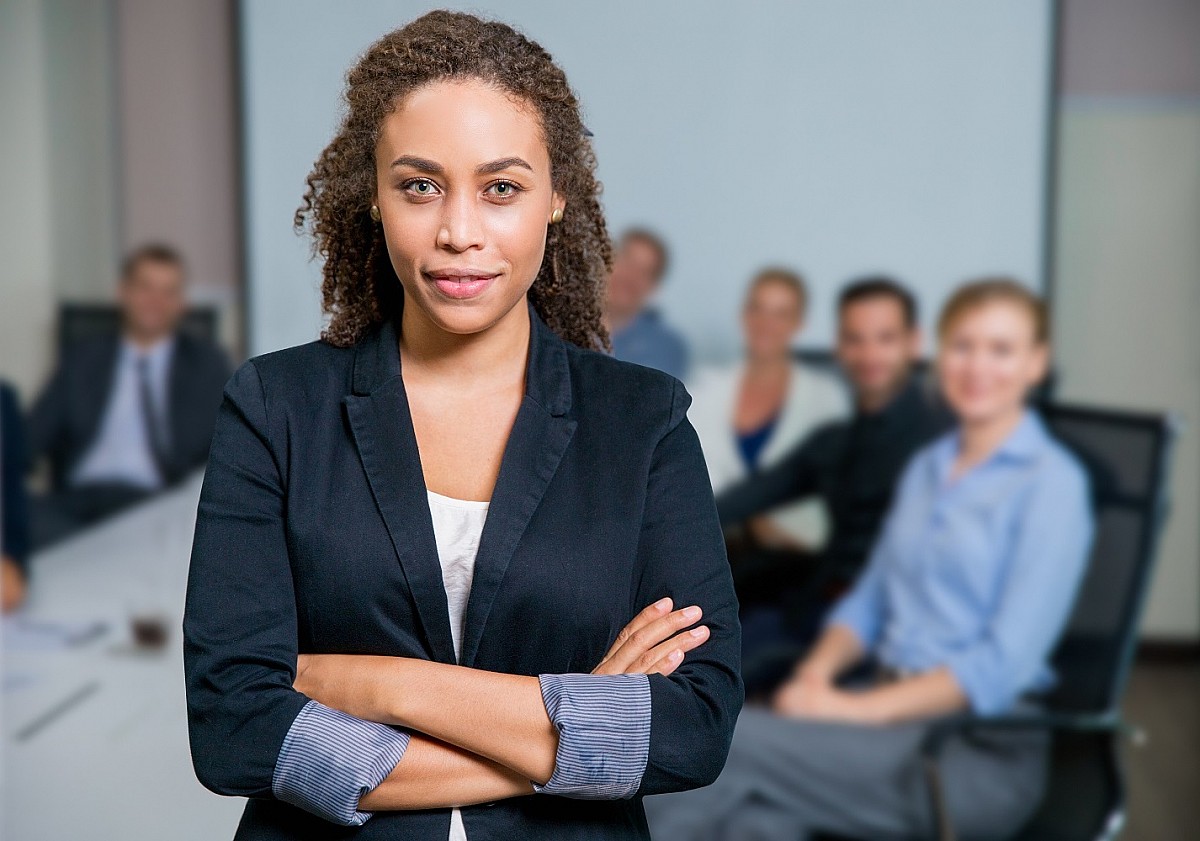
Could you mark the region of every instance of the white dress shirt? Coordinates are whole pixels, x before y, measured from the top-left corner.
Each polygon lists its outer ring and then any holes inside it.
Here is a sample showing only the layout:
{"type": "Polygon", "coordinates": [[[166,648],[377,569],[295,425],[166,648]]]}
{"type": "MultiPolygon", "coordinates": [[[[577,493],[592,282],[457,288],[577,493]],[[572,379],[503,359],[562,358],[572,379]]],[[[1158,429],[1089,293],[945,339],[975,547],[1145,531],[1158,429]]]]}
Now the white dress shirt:
{"type": "Polygon", "coordinates": [[[168,381],[175,342],[174,335],[169,335],[148,348],[141,348],[126,338],[122,338],[116,361],[113,383],[97,435],[69,479],[72,486],[97,482],[116,482],[151,489],[162,487],[164,480],[156,463],[147,430],[142,415],[138,366],[139,359],[146,358],[149,368],[150,391],[164,440],[168,429],[168,381]]]}
{"type": "MultiPolygon", "coordinates": [[[[489,502],[462,500],[427,491],[428,500],[449,612],[452,639],[457,658],[461,658],[463,620],[472,585],[475,561],[481,535],[487,516],[489,502]]],[[[448,841],[468,841],[460,810],[456,808],[452,810],[448,841]]]]}

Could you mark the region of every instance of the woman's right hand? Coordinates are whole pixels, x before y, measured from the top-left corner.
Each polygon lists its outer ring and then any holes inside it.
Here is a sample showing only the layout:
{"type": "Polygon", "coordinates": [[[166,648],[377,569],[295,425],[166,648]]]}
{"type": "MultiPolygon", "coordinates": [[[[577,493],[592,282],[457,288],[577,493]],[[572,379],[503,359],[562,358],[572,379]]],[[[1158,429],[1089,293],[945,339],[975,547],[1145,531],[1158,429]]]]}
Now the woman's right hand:
{"type": "Polygon", "coordinates": [[[673,601],[669,598],[664,598],[646,607],[622,630],[601,662],[593,669],[592,674],[670,674],[682,663],[685,653],[696,648],[709,638],[709,628],[703,625],[687,630],[701,618],[702,612],[698,605],[672,611],[673,601]]]}

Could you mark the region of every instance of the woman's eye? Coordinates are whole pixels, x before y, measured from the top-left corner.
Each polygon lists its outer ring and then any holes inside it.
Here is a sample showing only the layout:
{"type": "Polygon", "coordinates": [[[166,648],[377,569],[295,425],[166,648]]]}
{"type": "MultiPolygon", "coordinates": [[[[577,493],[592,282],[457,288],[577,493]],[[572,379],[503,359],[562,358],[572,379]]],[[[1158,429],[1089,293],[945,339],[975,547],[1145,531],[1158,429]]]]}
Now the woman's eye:
{"type": "Polygon", "coordinates": [[[418,196],[431,196],[436,192],[436,188],[432,182],[426,179],[412,179],[404,185],[405,189],[418,196]]]}
{"type": "Polygon", "coordinates": [[[503,199],[507,199],[517,194],[520,188],[511,182],[501,181],[490,186],[489,190],[496,196],[503,199]]]}

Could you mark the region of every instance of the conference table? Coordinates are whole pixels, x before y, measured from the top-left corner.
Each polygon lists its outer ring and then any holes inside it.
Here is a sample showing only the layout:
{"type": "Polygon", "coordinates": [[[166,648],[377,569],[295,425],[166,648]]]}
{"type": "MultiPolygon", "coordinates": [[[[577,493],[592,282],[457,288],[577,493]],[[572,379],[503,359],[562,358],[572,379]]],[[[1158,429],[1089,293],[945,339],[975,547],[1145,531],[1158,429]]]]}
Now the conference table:
{"type": "Polygon", "coordinates": [[[183,678],[181,627],[188,561],[202,476],[199,472],[174,489],[33,556],[28,602],[0,626],[0,662],[3,680],[0,696],[0,795],[3,841],[119,841],[202,841],[232,838],[245,800],[217,796],[202,787],[193,774],[188,741],[183,678]],[[168,633],[163,647],[137,645],[131,618],[153,619],[157,615],[168,633]]]}

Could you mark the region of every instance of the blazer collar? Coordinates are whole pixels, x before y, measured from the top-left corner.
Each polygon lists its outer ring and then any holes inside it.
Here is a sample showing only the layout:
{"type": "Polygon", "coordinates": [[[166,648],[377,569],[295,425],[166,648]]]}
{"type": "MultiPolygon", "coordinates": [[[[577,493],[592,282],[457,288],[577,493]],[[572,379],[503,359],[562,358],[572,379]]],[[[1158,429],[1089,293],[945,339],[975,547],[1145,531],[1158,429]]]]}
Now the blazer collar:
{"type": "MultiPolygon", "coordinates": [[[[532,304],[527,304],[531,324],[529,352],[526,371],[526,395],[552,416],[561,417],[568,413],[572,400],[569,370],[565,341],[548,326],[537,313],[532,304]]],[[[362,396],[369,395],[402,373],[398,347],[398,314],[395,319],[385,321],[365,336],[355,347],[352,380],[352,394],[362,396]]]]}
{"type": "MultiPolygon", "coordinates": [[[[343,400],[366,474],[412,595],[433,658],[444,662],[455,663],[446,599],[412,421],[402,380],[395,323],[389,320],[356,345],[351,393],[343,400]]],[[[525,394],[505,449],[477,554],[472,587],[465,613],[460,664],[472,665],[478,652],[493,602],[500,590],[512,556],[554,476],[572,438],[577,423],[567,415],[572,402],[566,343],[545,325],[530,306],[531,330],[525,394]]]]}

